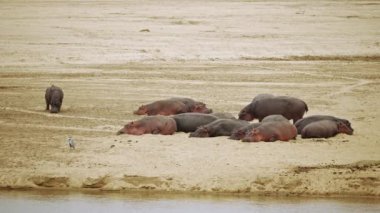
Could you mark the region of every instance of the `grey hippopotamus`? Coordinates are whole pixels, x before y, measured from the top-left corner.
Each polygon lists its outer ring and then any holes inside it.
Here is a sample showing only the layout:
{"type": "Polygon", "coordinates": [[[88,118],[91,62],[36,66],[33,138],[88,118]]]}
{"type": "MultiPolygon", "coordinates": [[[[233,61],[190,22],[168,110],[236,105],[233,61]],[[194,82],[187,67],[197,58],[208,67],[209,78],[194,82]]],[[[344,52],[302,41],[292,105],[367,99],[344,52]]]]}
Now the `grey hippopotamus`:
{"type": "Polygon", "coordinates": [[[281,115],[277,115],[277,114],[275,115],[270,115],[265,117],[261,122],[280,122],[282,121],[289,122],[289,120],[283,116],[281,115]]]}
{"type": "Polygon", "coordinates": [[[264,99],[272,98],[276,97],[275,96],[271,94],[267,94],[263,93],[265,94],[259,94],[254,97],[252,101],[252,102],[264,99]]]}
{"type": "Polygon", "coordinates": [[[181,113],[183,114],[173,115],[172,118],[176,121],[177,127],[177,131],[180,132],[193,132],[199,127],[205,125],[214,121],[218,119],[218,118],[210,114],[196,113],[181,113]]]}
{"type": "Polygon", "coordinates": [[[49,110],[49,105],[50,107],[50,112],[52,113],[56,113],[60,112],[61,107],[63,102],[64,95],[63,90],[59,87],[52,85],[52,86],[47,88],[45,93],[46,109],[47,110],[49,110]]]}
{"type": "Polygon", "coordinates": [[[226,136],[230,136],[235,129],[248,125],[249,125],[249,122],[236,119],[218,119],[206,125],[200,127],[196,129],[196,131],[190,134],[190,137],[209,137],[226,136]]]}
{"type": "Polygon", "coordinates": [[[321,121],[316,121],[311,123],[307,125],[302,129],[301,136],[303,138],[327,138],[332,137],[338,134],[339,133],[344,133],[350,135],[354,134],[353,133],[353,129],[347,126],[344,122],[340,121],[328,120],[319,120],[321,121]]]}
{"type": "Polygon", "coordinates": [[[176,123],[174,119],[170,117],[159,115],[155,115],[157,116],[147,116],[139,120],[130,122],[117,132],[118,135],[121,134],[141,135],[144,134],[155,134],[170,135],[174,134],[177,130],[177,128],[176,123]]]}
{"type": "Polygon", "coordinates": [[[233,114],[229,113],[217,112],[213,113],[210,114],[214,116],[215,116],[220,119],[236,119],[236,118],[233,114]]]}
{"type": "Polygon", "coordinates": [[[328,115],[312,115],[314,116],[309,116],[299,120],[295,123],[295,125],[297,129],[298,134],[302,134],[301,133],[304,127],[311,123],[318,121],[324,120],[339,121],[343,122],[348,127],[353,131],[351,124],[348,120],[332,116],[328,115]]]}
{"type": "Polygon", "coordinates": [[[232,131],[231,136],[230,135],[229,139],[237,140],[240,140],[244,138],[247,132],[248,132],[255,128],[259,127],[262,123],[254,123],[238,128],[232,131]]]}
{"type": "Polygon", "coordinates": [[[308,111],[308,107],[305,102],[297,98],[286,96],[276,96],[276,97],[257,100],[249,104],[240,111],[239,115],[239,119],[249,121],[253,120],[257,118],[261,122],[263,118],[269,115],[278,114],[283,116],[289,120],[292,119],[294,123],[303,117],[304,113],[308,111]]]}
{"type": "Polygon", "coordinates": [[[248,132],[246,134],[242,141],[245,142],[257,142],[261,141],[268,142],[273,142],[278,140],[283,141],[288,141],[292,139],[296,139],[297,135],[297,131],[294,125],[293,125],[287,121],[284,121],[280,122],[266,122],[248,132]]]}

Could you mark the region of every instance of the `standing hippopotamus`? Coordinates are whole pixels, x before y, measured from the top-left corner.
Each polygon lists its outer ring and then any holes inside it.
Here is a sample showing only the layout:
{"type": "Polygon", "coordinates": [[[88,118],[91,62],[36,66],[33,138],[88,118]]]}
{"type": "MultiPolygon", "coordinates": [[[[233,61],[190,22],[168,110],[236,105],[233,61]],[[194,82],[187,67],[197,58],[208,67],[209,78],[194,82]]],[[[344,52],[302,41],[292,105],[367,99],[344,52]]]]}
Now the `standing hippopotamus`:
{"type": "Polygon", "coordinates": [[[183,114],[173,115],[172,118],[176,121],[177,127],[177,131],[180,132],[193,132],[199,127],[205,125],[214,121],[218,119],[218,118],[210,114],[196,113],[181,113],[183,114]]]}
{"type": "Polygon", "coordinates": [[[345,125],[353,131],[351,124],[348,120],[327,115],[312,115],[314,116],[309,116],[299,120],[295,123],[295,125],[297,129],[298,134],[302,134],[301,133],[304,127],[311,123],[318,121],[324,120],[339,121],[343,122],[345,125]]]}
{"type": "Polygon", "coordinates": [[[311,123],[307,125],[302,129],[301,136],[303,138],[327,138],[332,137],[338,134],[339,133],[345,133],[349,135],[353,135],[353,129],[347,126],[344,122],[340,121],[328,120],[319,120],[321,121],[316,121],[311,123]]]}
{"type": "Polygon", "coordinates": [[[249,122],[235,119],[218,119],[206,125],[200,127],[196,129],[196,131],[190,134],[190,137],[209,137],[226,136],[230,136],[235,129],[248,125],[249,125],[249,122]]]}
{"type": "Polygon", "coordinates": [[[262,123],[254,123],[238,128],[232,131],[231,136],[230,135],[229,139],[236,140],[240,140],[244,138],[247,132],[248,132],[255,128],[259,127],[262,123]]]}
{"type": "Polygon", "coordinates": [[[168,100],[163,100],[155,101],[149,104],[140,106],[134,113],[134,114],[141,115],[146,115],[144,114],[151,115],[170,115],[184,113],[188,111],[186,105],[180,101],[167,99],[168,100]]]}
{"type": "Polygon", "coordinates": [[[276,97],[257,100],[249,104],[240,111],[239,115],[239,119],[249,121],[253,120],[257,118],[261,122],[263,118],[269,115],[278,114],[283,116],[289,120],[293,118],[293,123],[302,118],[304,113],[308,111],[308,108],[305,102],[297,98],[285,96],[276,96],[276,97]]]}
{"type": "Polygon", "coordinates": [[[64,94],[61,88],[53,85],[52,86],[47,88],[45,93],[46,109],[47,110],[49,110],[49,105],[50,107],[50,112],[52,113],[56,113],[60,112],[61,107],[63,100],[64,94]]]}
{"type": "Polygon", "coordinates": [[[266,122],[248,132],[242,141],[245,142],[257,142],[262,141],[269,142],[273,142],[278,140],[283,141],[287,141],[291,139],[295,139],[297,135],[297,130],[294,125],[291,124],[287,121],[283,121],[281,122],[266,122]]]}
{"type": "Polygon", "coordinates": [[[125,125],[124,128],[120,129],[117,133],[118,135],[120,134],[124,134],[124,133],[133,135],[152,134],[172,135],[173,134],[177,131],[177,128],[175,120],[173,118],[159,115],[155,116],[148,116],[136,121],[133,121],[125,125]]]}

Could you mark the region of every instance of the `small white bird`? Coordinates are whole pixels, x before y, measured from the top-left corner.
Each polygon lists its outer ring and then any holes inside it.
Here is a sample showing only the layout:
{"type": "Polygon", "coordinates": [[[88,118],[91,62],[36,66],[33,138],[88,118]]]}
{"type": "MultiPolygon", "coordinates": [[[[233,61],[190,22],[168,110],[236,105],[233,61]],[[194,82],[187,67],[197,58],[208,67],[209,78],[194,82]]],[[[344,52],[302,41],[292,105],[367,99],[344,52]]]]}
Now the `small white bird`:
{"type": "Polygon", "coordinates": [[[75,149],[75,144],[74,140],[70,135],[67,140],[67,141],[69,145],[70,149],[75,149]]]}

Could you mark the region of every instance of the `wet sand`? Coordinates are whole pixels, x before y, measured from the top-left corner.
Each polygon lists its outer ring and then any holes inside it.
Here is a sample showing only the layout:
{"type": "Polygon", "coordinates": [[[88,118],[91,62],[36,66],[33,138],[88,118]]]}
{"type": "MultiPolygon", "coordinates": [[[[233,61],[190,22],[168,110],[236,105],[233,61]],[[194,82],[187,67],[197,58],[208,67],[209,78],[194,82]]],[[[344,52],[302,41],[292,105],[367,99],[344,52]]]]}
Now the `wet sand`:
{"type": "Polygon", "coordinates": [[[3,1],[0,5],[0,24],[4,29],[0,33],[0,139],[2,146],[0,153],[0,188],[51,188],[69,190],[141,190],[257,194],[360,196],[380,196],[380,135],[379,131],[380,51],[379,3],[358,1],[342,2],[327,1],[311,4],[306,1],[285,2],[167,1],[162,2],[148,1],[109,2],[95,1],[82,3],[67,1],[3,1]],[[330,139],[298,139],[288,143],[243,143],[222,137],[202,139],[188,138],[188,134],[180,133],[171,136],[149,135],[140,136],[116,135],[116,131],[129,121],[141,118],[131,113],[142,104],[168,97],[191,97],[204,102],[216,112],[228,112],[236,114],[258,93],[269,93],[299,97],[309,104],[309,112],[305,115],[328,114],[350,119],[355,131],[353,136],[339,135],[330,139]],[[54,115],[45,111],[44,91],[51,83],[63,88],[65,96],[61,113],[54,115]],[[65,141],[71,134],[77,143],[77,150],[70,150],[65,141]]]}

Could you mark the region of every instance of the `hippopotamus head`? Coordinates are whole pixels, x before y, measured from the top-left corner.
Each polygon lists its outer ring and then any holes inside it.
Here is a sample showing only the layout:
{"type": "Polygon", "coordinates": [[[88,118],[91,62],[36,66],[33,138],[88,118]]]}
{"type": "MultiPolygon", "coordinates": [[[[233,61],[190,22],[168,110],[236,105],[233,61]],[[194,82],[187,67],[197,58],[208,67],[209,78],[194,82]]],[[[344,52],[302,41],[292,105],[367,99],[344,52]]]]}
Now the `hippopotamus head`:
{"type": "Polygon", "coordinates": [[[349,122],[347,120],[347,122],[342,121],[338,121],[337,124],[337,128],[339,133],[345,133],[349,135],[352,135],[354,130],[351,127],[349,122]],[[348,125],[347,123],[348,122],[348,125]]]}
{"type": "Polygon", "coordinates": [[[137,135],[141,135],[145,133],[144,129],[145,128],[138,123],[133,121],[127,124],[121,129],[117,132],[117,135],[124,134],[126,133],[127,134],[137,135]]]}
{"type": "Polygon", "coordinates": [[[207,108],[206,106],[207,105],[201,102],[196,102],[192,107],[191,105],[190,111],[193,112],[202,113],[209,114],[213,112],[212,109],[207,108]]]}
{"type": "Polygon", "coordinates": [[[139,115],[143,115],[147,114],[148,108],[147,110],[147,106],[143,105],[139,107],[138,110],[134,111],[134,114],[139,115]]]}
{"type": "Polygon", "coordinates": [[[248,112],[247,109],[246,110],[245,108],[241,110],[238,115],[239,119],[242,120],[250,121],[254,120],[254,118],[251,113],[248,112]]]}
{"type": "Polygon", "coordinates": [[[276,141],[276,138],[273,136],[267,135],[260,131],[260,129],[251,129],[253,130],[249,131],[243,139],[242,141],[245,142],[255,142],[266,141],[271,142],[276,141]]]}
{"type": "Polygon", "coordinates": [[[240,140],[240,139],[244,138],[244,137],[246,133],[247,132],[243,129],[236,129],[238,130],[234,130],[229,138],[235,140],[240,140]]]}
{"type": "Polygon", "coordinates": [[[59,97],[54,97],[53,95],[51,102],[50,106],[51,106],[50,112],[53,113],[58,113],[60,110],[61,105],[61,101],[60,101],[59,97]]]}
{"type": "Polygon", "coordinates": [[[208,128],[204,126],[202,126],[198,128],[197,129],[195,132],[190,133],[189,137],[209,137],[209,133],[210,133],[208,128]]]}

